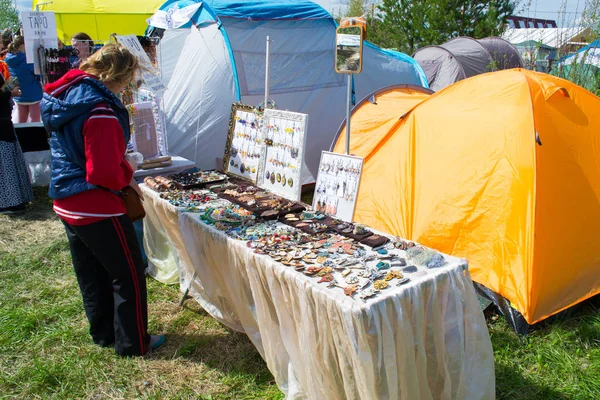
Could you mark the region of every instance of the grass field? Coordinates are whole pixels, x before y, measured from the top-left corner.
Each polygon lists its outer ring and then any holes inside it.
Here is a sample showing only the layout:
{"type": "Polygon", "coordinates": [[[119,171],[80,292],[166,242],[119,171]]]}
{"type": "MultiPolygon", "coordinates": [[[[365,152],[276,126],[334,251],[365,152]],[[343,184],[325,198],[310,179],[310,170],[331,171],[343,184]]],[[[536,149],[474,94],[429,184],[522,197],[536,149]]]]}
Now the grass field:
{"type": "MultiPolygon", "coordinates": [[[[279,399],[283,398],[263,360],[245,335],[233,332],[210,317],[192,300],[187,301],[184,308],[178,307],[179,293],[177,288],[164,286],[149,278],[149,323],[151,332],[168,334],[167,343],[151,356],[140,358],[119,358],[110,350],[97,347],[91,341],[62,226],[51,211],[51,204],[43,190],[36,190],[36,200],[28,213],[15,217],[0,216],[0,399],[187,399],[279,399]]],[[[600,301],[589,301],[566,319],[522,337],[515,335],[502,318],[490,318],[488,322],[496,359],[497,399],[600,399],[600,301]]]]}

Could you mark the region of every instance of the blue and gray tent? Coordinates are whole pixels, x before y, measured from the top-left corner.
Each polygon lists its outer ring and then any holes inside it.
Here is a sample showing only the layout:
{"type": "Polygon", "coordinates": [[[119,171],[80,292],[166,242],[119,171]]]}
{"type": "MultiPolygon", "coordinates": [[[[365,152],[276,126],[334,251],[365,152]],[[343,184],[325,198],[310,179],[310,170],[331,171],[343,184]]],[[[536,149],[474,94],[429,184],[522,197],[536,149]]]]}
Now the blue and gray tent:
{"type": "MultiPolygon", "coordinates": [[[[321,151],[329,148],[340,124],[345,119],[347,76],[334,73],[335,34],[336,24],[332,16],[317,4],[307,0],[245,1],[212,0],[202,2],[190,0],[169,1],[165,3],[153,17],[148,20],[151,27],[165,29],[159,48],[159,62],[163,80],[168,87],[164,97],[166,125],[170,151],[195,161],[200,168],[215,168],[217,159],[223,156],[231,107],[234,102],[256,105],[264,101],[266,37],[270,37],[270,100],[274,100],[277,108],[309,114],[309,120],[303,183],[315,182],[321,151]]],[[[385,51],[367,42],[364,51],[363,71],[354,77],[354,96],[359,99],[380,88],[394,84],[409,84],[427,87],[427,80],[420,66],[410,57],[399,52],[385,51]]]]}

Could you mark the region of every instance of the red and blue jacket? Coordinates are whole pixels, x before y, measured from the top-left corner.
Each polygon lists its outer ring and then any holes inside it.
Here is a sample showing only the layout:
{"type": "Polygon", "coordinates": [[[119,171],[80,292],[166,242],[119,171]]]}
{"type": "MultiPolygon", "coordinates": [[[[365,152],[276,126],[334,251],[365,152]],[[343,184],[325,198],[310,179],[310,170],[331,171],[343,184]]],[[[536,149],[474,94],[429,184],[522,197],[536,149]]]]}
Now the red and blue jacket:
{"type": "Polygon", "coordinates": [[[122,200],[116,193],[129,184],[134,173],[124,158],[127,143],[130,137],[129,115],[121,101],[103,84],[93,76],[79,70],[73,70],[54,83],[46,85],[45,92],[41,105],[43,122],[46,128],[51,134],[50,145],[52,157],[51,180],[49,190],[50,197],[54,199],[54,209],[61,218],[71,224],[80,225],[91,223],[102,219],[124,214],[125,210],[122,200]]]}

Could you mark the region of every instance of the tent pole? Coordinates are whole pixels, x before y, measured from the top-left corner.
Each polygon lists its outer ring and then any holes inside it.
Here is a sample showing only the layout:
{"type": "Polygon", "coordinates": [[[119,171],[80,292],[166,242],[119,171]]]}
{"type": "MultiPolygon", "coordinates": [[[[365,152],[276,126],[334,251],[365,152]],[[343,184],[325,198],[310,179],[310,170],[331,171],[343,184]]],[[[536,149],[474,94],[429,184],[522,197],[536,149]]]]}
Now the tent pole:
{"type": "Polygon", "coordinates": [[[350,116],[351,112],[352,92],[352,74],[347,74],[348,79],[347,82],[347,102],[346,125],[346,154],[349,155],[350,153],[350,116]]]}
{"type": "Polygon", "coordinates": [[[266,38],[266,58],[265,81],[265,92],[264,109],[266,110],[268,106],[268,98],[269,94],[270,78],[270,39],[268,35],[266,38]]]}

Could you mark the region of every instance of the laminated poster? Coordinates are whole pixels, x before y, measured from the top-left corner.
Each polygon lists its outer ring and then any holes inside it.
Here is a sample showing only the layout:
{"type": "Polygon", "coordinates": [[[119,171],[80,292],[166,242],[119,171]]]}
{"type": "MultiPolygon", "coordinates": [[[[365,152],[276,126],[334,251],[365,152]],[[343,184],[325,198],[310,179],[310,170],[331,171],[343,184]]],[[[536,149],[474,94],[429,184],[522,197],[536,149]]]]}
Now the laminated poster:
{"type": "Polygon", "coordinates": [[[235,102],[232,107],[224,157],[224,171],[250,180],[256,184],[260,165],[261,165],[264,148],[264,139],[262,125],[262,116],[254,112],[254,107],[235,102]]]}
{"type": "Polygon", "coordinates": [[[264,111],[264,120],[263,124],[265,138],[264,159],[259,175],[259,186],[292,201],[299,201],[301,196],[301,179],[306,140],[306,133],[308,122],[308,115],[294,112],[269,109],[264,111]]]}
{"type": "Polygon", "coordinates": [[[320,211],[348,222],[352,222],[353,220],[360,180],[362,172],[363,158],[334,153],[323,151],[321,157],[315,190],[313,200],[313,209],[320,211]]]}
{"type": "Polygon", "coordinates": [[[152,102],[143,102],[141,103],[135,103],[128,107],[130,114],[131,128],[131,142],[135,151],[139,152],[143,155],[145,160],[155,159],[160,155],[157,131],[152,102]]]}

